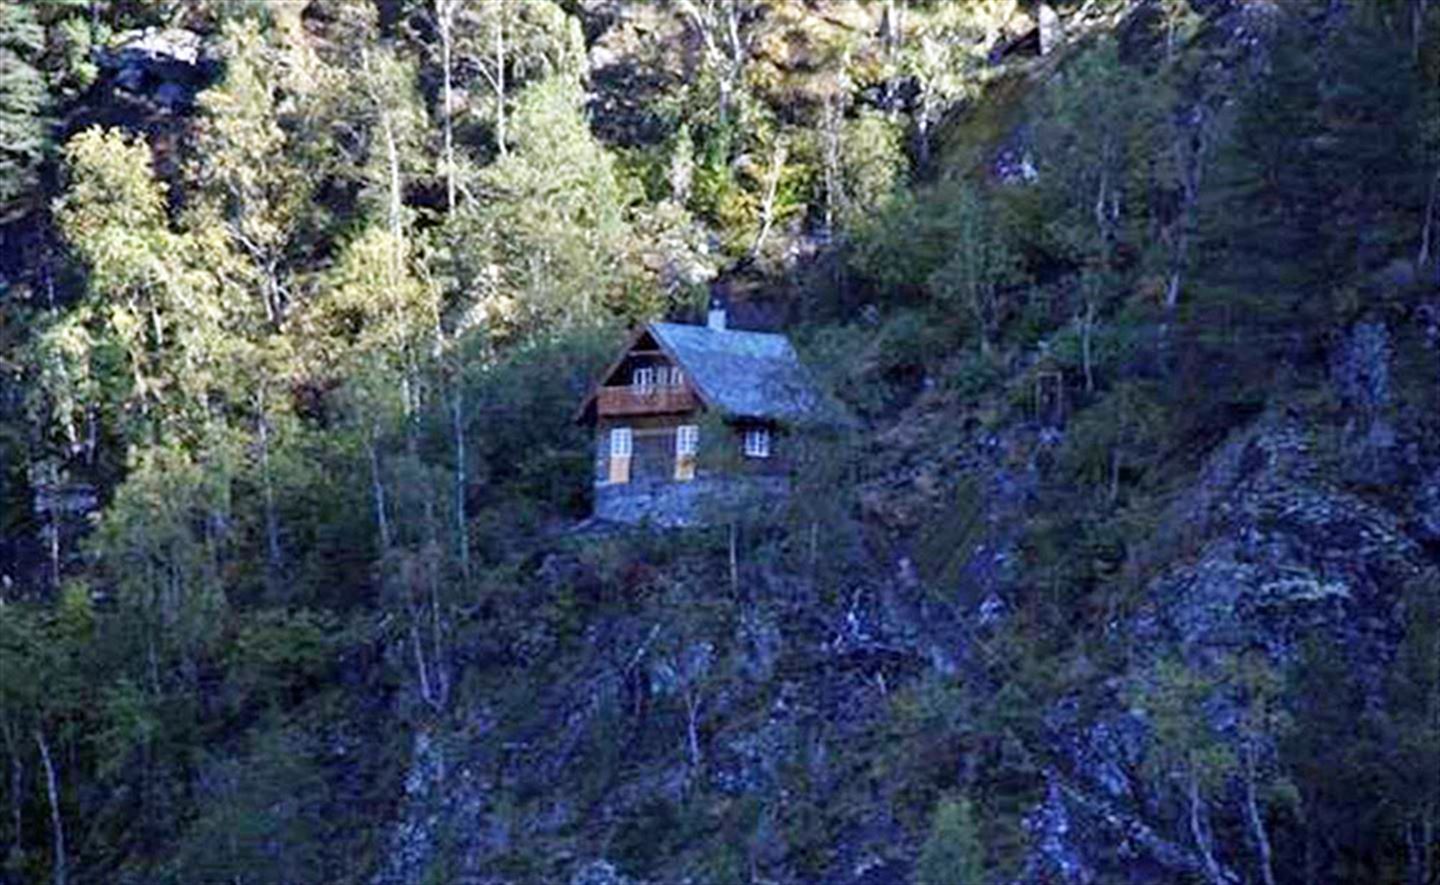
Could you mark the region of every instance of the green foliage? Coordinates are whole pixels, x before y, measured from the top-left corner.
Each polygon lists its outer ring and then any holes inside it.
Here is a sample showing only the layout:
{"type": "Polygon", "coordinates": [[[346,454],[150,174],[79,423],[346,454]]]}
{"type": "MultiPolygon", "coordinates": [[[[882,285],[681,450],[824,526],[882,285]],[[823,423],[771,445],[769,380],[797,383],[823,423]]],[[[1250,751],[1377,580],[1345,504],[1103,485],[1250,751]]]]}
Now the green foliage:
{"type": "Polygon", "coordinates": [[[229,464],[200,462],[183,452],[155,446],[137,452],[125,484],[118,492],[95,537],[94,546],[127,611],[132,611],[154,645],[174,651],[186,662],[179,677],[193,680],[198,656],[210,653],[225,627],[227,605],[222,570],[229,547],[223,529],[230,513],[229,464]]]}
{"type": "Polygon", "coordinates": [[[1061,468],[1070,476],[1088,486],[1108,489],[1108,499],[1113,502],[1118,499],[1122,488],[1143,481],[1146,473],[1158,464],[1171,440],[1169,414],[1152,386],[1137,381],[1126,381],[1118,384],[1098,403],[1080,414],[1070,425],[1060,457],[1061,468]]]}
{"type": "MultiPolygon", "coordinates": [[[[191,226],[222,225],[234,250],[244,257],[248,272],[242,286],[252,297],[259,296],[269,323],[278,327],[288,309],[293,243],[312,195],[312,183],[305,174],[284,124],[294,122],[281,116],[282,91],[296,88],[284,67],[273,60],[282,53],[268,42],[257,21],[249,18],[226,26],[222,51],[227,59],[225,79],[197,97],[202,117],[195,136],[196,153],[189,170],[196,203],[191,226]]],[[[314,100],[303,91],[290,101],[303,106],[314,100]]]]}
{"type": "Polygon", "coordinates": [[[532,87],[521,96],[514,113],[512,151],[481,172],[477,184],[489,198],[457,214],[453,221],[455,276],[476,294],[471,297],[493,332],[502,337],[530,334],[545,327],[595,323],[611,312],[631,319],[652,315],[659,308],[655,292],[635,270],[636,245],[627,218],[628,193],[622,187],[612,156],[596,141],[586,125],[578,82],[557,75],[532,87]]]}
{"type": "Polygon", "coordinates": [[[980,843],[972,805],[967,798],[946,797],[936,806],[930,829],[916,865],[914,881],[919,885],[969,885],[984,882],[983,850],[980,843]]]}
{"type": "Polygon", "coordinates": [[[1148,176],[1167,131],[1160,123],[1170,98],[1162,81],[1146,80],[1141,70],[1122,64],[1114,40],[1104,40],[1063,67],[1057,83],[1043,93],[1036,114],[1034,139],[1041,193],[1046,203],[1044,241],[1060,259],[1101,268],[1109,267],[1120,239],[1134,239],[1147,220],[1147,196],[1152,192],[1148,176]]]}
{"type": "MultiPolygon", "coordinates": [[[[1435,153],[1435,10],[1379,3],[1318,31],[1282,11],[1266,77],[1208,54],[1209,24],[1182,4],[1162,2],[1156,33],[1072,43],[1041,61],[981,63],[1020,14],[1014,2],[872,5],[884,28],[839,25],[802,4],[723,2],[625,9],[682,20],[695,77],[671,83],[660,54],[630,57],[671,135],[617,157],[590,129],[610,86],[587,65],[575,3],[445,3],[189,4],[167,1],[0,7],[0,217],[34,211],[38,247],[23,238],[0,329],[1,545],[40,529],[28,486],[42,476],[98,485],[105,507],[83,552],[59,552],[73,578],[54,588],[6,584],[0,618],[0,769],[21,771],[20,793],[0,777],[9,876],[41,881],[54,862],[36,732],[54,744],[75,881],[360,881],[387,851],[414,727],[445,738],[449,778],[485,782],[504,845],[494,866],[521,881],[554,881],[582,851],[602,850],[656,879],[682,871],[712,882],[825,878],[856,823],[879,815],[925,837],[916,881],[956,883],[995,877],[1026,849],[1020,820],[1038,799],[1054,699],[1090,704],[1119,678],[1154,729],[1145,775],[1164,820],[1203,805],[1227,854],[1241,841],[1233,799],[1248,784],[1287,864],[1312,844],[1334,878],[1398,882],[1405,850],[1436,816],[1434,586],[1407,588],[1407,632],[1378,699],[1331,644],[1312,643],[1292,670],[1255,655],[1146,667],[1094,624],[1123,624],[1168,488],[1224,429],[1281,396],[1274,364],[1287,360],[1286,386],[1317,378],[1329,331],[1366,312],[1405,327],[1396,414],[1431,406],[1433,356],[1414,305],[1435,153]],[[873,428],[801,451],[784,525],[765,529],[732,512],[734,532],[633,536],[567,532],[588,510],[591,441],[570,412],[626,323],[695,307],[718,260],[750,259],[779,315],[814,230],[835,235],[818,259],[812,314],[844,320],[803,330],[807,361],[873,428]],[[967,556],[995,527],[975,474],[944,479],[951,496],[918,533],[872,521],[866,495],[944,446],[966,445],[973,416],[1008,442],[1034,370],[1061,372],[1071,410],[1057,451],[1017,447],[1038,478],[1002,627],[966,628],[965,682],[925,673],[913,650],[953,646],[949,617],[967,556]],[[115,129],[78,131],[49,175],[51,120],[113,120],[92,55],[114,32],[154,25],[196,27],[224,63],[193,114],[146,121],[151,141],[115,129]],[[888,549],[909,551],[934,594],[881,594],[886,645],[851,656],[835,633],[894,572],[888,549]],[[1039,174],[1025,185],[978,180],[1012,130],[1039,174]],[[925,181],[909,188],[906,130],[925,181]],[[48,248],[47,198],[66,253],[48,248]],[[738,769],[747,798],[714,787],[738,769]]],[[[442,822],[424,876],[460,876],[453,829],[442,822]]],[[[904,841],[876,852],[906,861],[904,841]]]]}
{"type": "Polygon", "coordinates": [[[44,49],[44,34],[33,7],[21,4],[7,4],[0,8],[0,220],[8,217],[17,210],[16,202],[31,193],[38,182],[39,168],[48,146],[49,104],[45,79],[38,65],[44,49]]]}
{"type": "Polygon", "coordinates": [[[148,145],[113,130],[90,129],[73,138],[65,149],[72,184],[54,208],[60,228],[89,271],[87,298],[72,313],[56,319],[40,333],[37,344],[42,379],[51,384],[52,413],[71,439],[81,407],[100,408],[107,425],[122,429],[129,440],[167,439],[194,442],[210,422],[209,397],[232,386],[245,369],[245,329],[253,327],[252,305],[227,298],[225,270],[229,257],[213,230],[176,232],[167,219],[164,190],[154,177],[148,145]]]}
{"type": "Polygon", "coordinates": [[[1025,278],[1014,231],[1003,207],[967,181],[946,181],[926,190],[915,198],[892,201],[857,233],[851,266],[890,299],[923,293],[945,309],[965,314],[966,322],[947,316],[942,322],[947,328],[975,328],[985,349],[991,347],[1011,306],[1009,292],[1025,278]]]}
{"type": "Polygon", "coordinates": [[[1008,233],[997,222],[996,214],[974,190],[962,185],[947,206],[946,233],[953,238],[953,251],[948,258],[929,278],[927,285],[936,298],[946,305],[958,304],[971,314],[974,326],[979,329],[982,348],[989,349],[1003,318],[1006,306],[1002,294],[1005,288],[1022,280],[1019,256],[1010,245],[1008,233]]]}
{"type": "Polygon", "coordinates": [[[1217,153],[1212,181],[1202,193],[1196,295],[1190,322],[1206,332],[1207,355],[1223,351],[1243,380],[1270,377],[1276,359],[1314,358],[1315,339],[1332,323],[1349,321],[1396,293],[1379,270],[1399,252],[1413,249],[1418,213],[1427,193],[1431,163],[1422,159],[1422,87],[1406,54],[1395,50],[1394,37],[1371,24],[1359,23],[1326,35],[1322,49],[1305,44],[1296,28],[1284,27],[1276,33],[1269,76],[1254,79],[1237,110],[1231,134],[1217,153]]]}
{"type": "Polygon", "coordinates": [[[289,704],[333,678],[339,648],[344,637],[337,634],[339,625],[336,618],[327,612],[302,610],[291,612],[270,609],[259,611],[243,620],[238,629],[238,634],[226,649],[231,658],[230,667],[236,675],[235,686],[241,697],[255,696],[269,703],[289,704]]]}
{"type": "Polygon", "coordinates": [[[848,231],[861,227],[865,220],[886,209],[889,204],[900,197],[907,182],[908,162],[903,151],[902,134],[895,123],[881,114],[866,110],[843,123],[839,135],[840,148],[839,191],[841,196],[838,218],[841,229],[848,231]]]}

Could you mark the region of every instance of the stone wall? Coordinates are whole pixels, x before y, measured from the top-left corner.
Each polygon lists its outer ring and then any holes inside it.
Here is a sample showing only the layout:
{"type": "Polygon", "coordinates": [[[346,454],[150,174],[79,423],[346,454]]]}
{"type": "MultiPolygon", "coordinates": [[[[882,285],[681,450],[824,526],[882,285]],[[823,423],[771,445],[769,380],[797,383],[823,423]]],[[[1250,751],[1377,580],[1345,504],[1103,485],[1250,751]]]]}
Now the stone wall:
{"type": "Polygon", "coordinates": [[[664,527],[694,526],[722,521],[728,512],[758,507],[771,507],[789,494],[789,480],[783,477],[701,477],[689,482],[645,480],[622,484],[596,485],[594,515],[600,519],[630,524],[648,523],[664,527]]]}

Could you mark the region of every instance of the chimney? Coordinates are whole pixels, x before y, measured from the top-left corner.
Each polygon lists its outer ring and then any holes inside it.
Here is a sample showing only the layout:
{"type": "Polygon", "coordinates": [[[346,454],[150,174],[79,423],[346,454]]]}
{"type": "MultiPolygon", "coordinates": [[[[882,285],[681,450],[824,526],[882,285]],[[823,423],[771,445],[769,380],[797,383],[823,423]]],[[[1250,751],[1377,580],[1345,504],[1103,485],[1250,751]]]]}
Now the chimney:
{"type": "Polygon", "coordinates": [[[726,311],[722,305],[717,301],[713,301],[708,312],[707,327],[712,330],[723,331],[727,329],[727,316],[726,311]]]}

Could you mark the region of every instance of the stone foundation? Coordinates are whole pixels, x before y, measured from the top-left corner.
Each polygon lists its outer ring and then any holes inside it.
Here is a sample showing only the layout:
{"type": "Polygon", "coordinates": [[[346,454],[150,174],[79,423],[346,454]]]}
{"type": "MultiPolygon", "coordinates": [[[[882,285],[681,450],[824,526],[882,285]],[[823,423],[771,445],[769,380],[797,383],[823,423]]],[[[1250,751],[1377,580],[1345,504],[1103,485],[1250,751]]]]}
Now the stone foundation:
{"type": "Polygon", "coordinates": [[[687,482],[644,480],[621,484],[604,484],[595,486],[594,514],[596,518],[630,524],[648,523],[662,527],[696,526],[723,520],[726,512],[737,508],[772,507],[789,495],[789,481],[783,477],[756,477],[730,478],[703,477],[687,482]]]}

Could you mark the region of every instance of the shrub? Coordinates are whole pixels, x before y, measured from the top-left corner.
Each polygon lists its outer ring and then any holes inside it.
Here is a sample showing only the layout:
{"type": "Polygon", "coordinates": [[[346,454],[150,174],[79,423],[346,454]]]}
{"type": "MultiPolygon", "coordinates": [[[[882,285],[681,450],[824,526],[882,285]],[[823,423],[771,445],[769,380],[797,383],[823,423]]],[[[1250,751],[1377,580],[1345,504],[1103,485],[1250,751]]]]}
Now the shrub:
{"type": "Polygon", "coordinates": [[[944,798],[936,807],[930,831],[917,862],[914,879],[916,885],[971,885],[984,880],[983,855],[971,804],[966,798],[944,798]]]}

